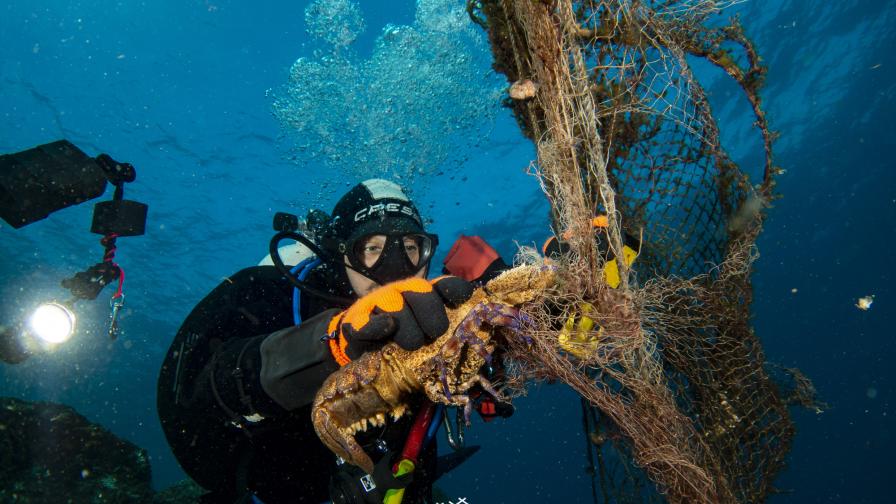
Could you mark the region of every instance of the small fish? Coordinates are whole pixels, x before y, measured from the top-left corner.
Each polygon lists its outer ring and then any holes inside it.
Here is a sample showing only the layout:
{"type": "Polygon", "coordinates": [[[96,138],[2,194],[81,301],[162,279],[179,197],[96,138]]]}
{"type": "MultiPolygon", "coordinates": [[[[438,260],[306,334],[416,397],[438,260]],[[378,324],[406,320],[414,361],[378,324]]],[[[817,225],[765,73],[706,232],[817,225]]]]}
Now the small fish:
{"type": "Polygon", "coordinates": [[[860,310],[866,311],[870,309],[874,300],[874,295],[869,295],[858,299],[855,305],[860,310]]]}

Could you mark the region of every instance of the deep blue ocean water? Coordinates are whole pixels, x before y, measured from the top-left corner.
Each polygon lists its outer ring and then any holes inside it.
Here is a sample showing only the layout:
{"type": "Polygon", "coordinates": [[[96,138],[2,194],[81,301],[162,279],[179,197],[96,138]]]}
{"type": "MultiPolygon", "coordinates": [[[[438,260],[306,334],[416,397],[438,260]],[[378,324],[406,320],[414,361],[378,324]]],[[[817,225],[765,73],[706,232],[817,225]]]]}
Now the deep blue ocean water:
{"type": "MultiPolygon", "coordinates": [[[[126,196],[151,205],[146,236],[120,239],[116,258],[126,272],[122,335],[114,342],[104,335],[111,286],[94,303],[81,303],[78,340],[19,365],[0,367],[0,395],[62,402],[150,451],[155,487],[163,488],[183,477],[167,447],[155,414],[155,384],[159,365],[176,330],[193,305],[224,277],[257,261],[266,253],[272,215],[281,210],[302,214],[310,208],[330,209],[340,194],[371,171],[344,168],[360,157],[363,146],[339,159],[304,160],[272,112],[274,98],[287,86],[290,66],[300,57],[318,58],[327,51],[305,31],[305,2],[263,2],[252,5],[231,0],[190,0],[179,2],[32,1],[0,2],[0,153],[10,153],[65,137],[92,155],[104,152],[136,166],[139,179],[126,187],[126,196]]],[[[795,409],[797,437],[774,502],[892,502],[894,437],[894,272],[892,247],[896,239],[896,120],[896,1],[751,1],[735,7],[770,71],[763,94],[772,128],[780,132],[776,162],[785,169],[761,239],[754,278],[754,325],[770,361],[799,368],[812,379],[828,408],[824,413],[795,409]],[[857,310],[856,299],[874,294],[871,310],[857,310]]],[[[482,235],[509,259],[517,245],[542,240],[547,229],[546,206],[534,178],[525,173],[534,152],[507,111],[492,105],[484,126],[423,138],[446,156],[442,165],[402,180],[442,241],[441,255],[459,233],[482,235]]],[[[449,496],[470,502],[587,502],[592,496],[582,448],[580,410],[576,396],[560,385],[541,385],[519,400],[514,418],[486,425],[476,420],[467,441],[484,447],[474,458],[438,482],[449,496]]],[[[89,233],[91,204],[66,209],[20,230],[0,225],[0,324],[15,320],[40,299],[60,295],[58,282],[102,258],[98,237],[89,233]]],[[[706,82],[725,142],[737,161],[756,164],[757,137],[750,130],[747,106],[720,77],[709,74],[706,82]]],[[[344,56],[360,63],[372,58],[384,25],[407,26],[415,24],[415,3],[379,1],[360,6],[367,27],[344,56]]],[[[462,114],[464,105],[501,79],[487,76],[439,97],[439,115],[462,114]]],[[[487,67],[489,54],[479,53],[471,64],[487,67]]],[[[378,73],[361,74],[362,86],[377,81],[378,73]]],[[[432,72],[418,59],[413,72],[432,72]]],[[[375,102],[377,86],[365,90],[375,102]]]]}

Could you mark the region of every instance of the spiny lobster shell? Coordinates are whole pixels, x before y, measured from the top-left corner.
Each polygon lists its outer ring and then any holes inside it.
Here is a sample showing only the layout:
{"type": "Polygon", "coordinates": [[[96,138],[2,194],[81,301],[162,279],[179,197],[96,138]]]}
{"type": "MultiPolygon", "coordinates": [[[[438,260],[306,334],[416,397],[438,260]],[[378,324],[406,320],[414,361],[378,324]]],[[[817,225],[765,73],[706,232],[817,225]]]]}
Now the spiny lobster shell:
{"type": "MultiPolygon", "coordinates": [[[[444,334],[431,343],[413,351],[406,351],[393,342],[350,363],[328,377],[315,397],[312,410],[312,418],[315,429],[322,442],[338,456],[369,473],[373,472],[373,463],[355,439],[354,434],[371,426],[385,425],[387,415],[397,419],[407,411],[407,398],[424,391],[431,401],[457,405],[467,400],[465,394],[485,362],[483,352],[462,351],[464,344],[457,336],[458,329],[472,312],[488,306],[515,308],[535,300],[554,283],[554,273],[551,268],[533,265],[516,267],[505,272],[482,288],[477,289],[469,300],[457,308],[448,310],[449,328],[444,334]],[[445,369],[449,370],[447,376],[442,376],[445,369]]],[[[479,345],[489,354],[495,349],[488,328],[475,327],[464,331],[472,330],[479,345]]]]}

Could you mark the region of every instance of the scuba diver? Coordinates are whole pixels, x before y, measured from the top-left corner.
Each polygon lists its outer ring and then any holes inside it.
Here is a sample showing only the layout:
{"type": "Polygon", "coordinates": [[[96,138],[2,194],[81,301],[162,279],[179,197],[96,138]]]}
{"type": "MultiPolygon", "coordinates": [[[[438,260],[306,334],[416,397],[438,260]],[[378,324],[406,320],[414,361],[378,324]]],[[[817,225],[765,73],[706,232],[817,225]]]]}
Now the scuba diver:
{"type": "MultiPolygon", "coordinates": [[[[392,341],[409,350],[417,349],[442,334],[448,327],[446,309],[467,301],[477,283],[485,282],[508,267],[495,251],[477,237],[461,237],[445,259],[445,271],[456,275],[423,282],[427,287],[404,290],[382,286],[410,278],[426,278],[438,239],[425,231],[419,212],[397,184],[375,178],[356,185],[337,202],[331,215],[315,209],[308,214],[308,236],[282,231],[271,242],[272,265],[249,266],[226,279],[195,306],[177,332],[159,372],[157,406],[164,433],[180,465],[191,478],[208,491],[201,502],[262,502],[268,504],[287,502],[382,503],[386,489],[404,488],[404,503],[431,502],[432,484],[437,475],[435,442],[426,444],[411,475],[393,476],[394,455],[410,437],[414,414],[358,433],[356,438],[377,465],[372,476],[338,459],[318,439],[311,421],[311,403],[324,380],[341,366],[392,341]],[[280,235],[293,237],[313,253],[287,271],[276,244],[280,235]],[[375,309],[377,296],[390,295],[398,311],[375,309]],[[347,322],[345,314],[348,308],[367,312],[347,322]]],[[[485,419],[512,415],[513,407],[481,393],[476,408],[485,419]]]]}

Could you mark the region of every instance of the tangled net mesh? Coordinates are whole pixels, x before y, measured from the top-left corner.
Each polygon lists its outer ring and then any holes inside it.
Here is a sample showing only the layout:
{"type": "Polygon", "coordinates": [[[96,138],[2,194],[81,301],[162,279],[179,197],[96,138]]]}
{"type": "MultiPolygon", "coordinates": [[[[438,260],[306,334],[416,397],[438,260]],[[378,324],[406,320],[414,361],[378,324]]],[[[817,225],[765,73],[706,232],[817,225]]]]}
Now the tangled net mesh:
{"type": "Polygon", "coordinates": [[[720,9],[735,2],[700,1],[570,0],[484,0],[467,2],[471,18],[488,31],[495,67],[513,83],[508,101],[524,134],[536,144],[538,157],[533,167],[552,206],[555,233],[564,235],[572,251],[560,264],[558,287],[525,310],[532,320],[532,345],[509,341],[507,390],[520,394],[530,380],[560,380],[570,385],[587,403],[582,420],[590,435],[588,457],[595,457],[603,502],[665,499],[671,502],[759,502],[774,491],[773,479],[783,466],[794,432],[787,404],[814,405],[812,384],[795,370],[785,370],[793,386],[779,387],[749,322],[752,293],[749,279],[765,205],[773,196],[775,167],[772,163],[773,134],[767,124],[758,91],[766,71],[737,20],[715,24],[720,9]],[[742,88],[752,108],[766,153],[757,185],[724,151],[707,98],[688,61],[695,56],[722,69],[742,88]],[[611,255],[622,257],[624,232],[642,236],[637,278],[620,263],[621,285],[610,289],[602,274],[606,258],[597,247],[590,222],[597,212],[610,216],[605,238],[611,255]],[[562,351],[557,329],[585,302],[595,307],[591,316],[602,329],[596,350],[580,359],[562,351]],[[622,471],[607,467],[613,459],[623,466],[622,471]]]}

